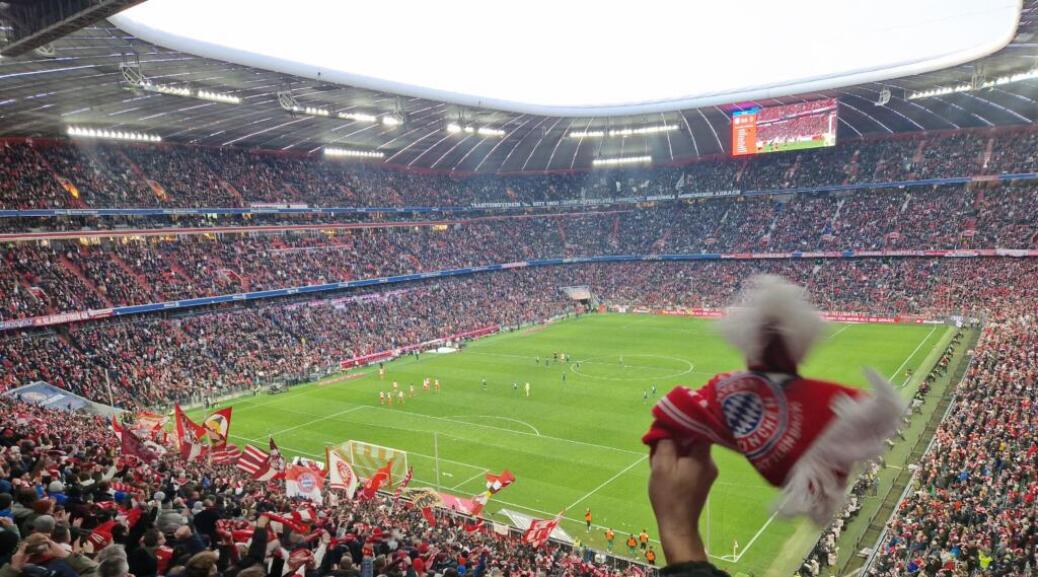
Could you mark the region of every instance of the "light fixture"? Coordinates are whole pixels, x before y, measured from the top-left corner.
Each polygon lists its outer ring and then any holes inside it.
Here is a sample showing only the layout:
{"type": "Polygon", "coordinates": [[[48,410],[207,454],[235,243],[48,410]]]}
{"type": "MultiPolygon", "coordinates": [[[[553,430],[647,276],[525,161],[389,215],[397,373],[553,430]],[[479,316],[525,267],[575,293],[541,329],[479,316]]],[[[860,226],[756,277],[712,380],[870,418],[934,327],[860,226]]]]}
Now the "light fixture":
{"type": "Polygon", "coordinates": [[[652,157],[647,155],[642,156],[621,157],[607,158],[599,158],[593,160],[593,167],[606,167],[639,164],[647,164],[652,162],[652,157]]]}
{"type": "Polygon", "coordinates": [[[330,116],[330,112],[326,109],[317,107],[307,106],[295,106],[290,110],[294,112],[314,116],[321,116],[325,117],[330,116]]]}
{"type": "Polygon", "coordinates": [[[157,135],[128,131],[117,131],[105,129],[98,129],[74,126],[68,126],[66,129],[67,134],[72,137],[94,138],[105,139],[129,141],[150,142],[161,142],[161,137],[157,135]]]}
{"type": "Polygon", "coordinates": [[[568,133],[566,137],[573,138],[600,138],[605,136],[607,134],[603,131],[599,130],[593,131],[573,131],[568,133]]]}
{"type": "Polygon", "coordinates": [[[339,112],[338,117],[342,119],[371,123],[377,122],[377,116],[371,114],[360,112],[339,112]]]}
{"type": "Polygon", "coordinates": [[[607,131],[601,130],[595,130],[573,131],[567,133],[567,137],[580,139],[585,138],[601,138],[607,136],[611,138],[653,134],[674,131],[680,128],[676,125],[663,124],[665,125],[656,125],[611,129],[607,131]]]}
{"type": "Polygon", "coordinates": [[[386,115],[382,117],[382,125],[389,127],[394,127],[399,126],[403,124],[403,120],[399,117],[394,115],[386,115]]]}
{"type": "Polygon", "coordinates": [[[175,86],[171,85],[154,83],[146,79],[142,79],[138,86],[144,90],[164,94],[177,96],[188,97],[192,96],[192,92],[190,88],[185,86],[175,86]]]}
{"type": "Polygon", "coordinates": [[[472,134],[478,134],[485,137],[500,137],[505,135],[507,131],[486,126],[477,127],[472,125],[462,125],[452,122],[447,125],[446,129],[448,133],[455,134],[461,133],[472,134]]]}
{"type": "Polygon", "coordinates": [[[207,90],[200,89],[195,93],[195,97],[200,99],[230,104],[241,104],[241,98],[232,94],[216,92],[207,90]]]}
{"type": "Polygon", "coordinates": [[[1038,68],[1033,69],[1013,74],[1000,76],[993,79],[980,82],[965,83],[953,86],[937,88],[927,90],[911,92],[905,98],[909,100],[940,96],[956,93],[973,91],[1038,78],[1038,68]]]}
{"type": "Polygon", "coordinates": [[[380,159],[385,157],[384,152],[367,150],[349,149],[330,147],[324,147],[324,152],[325,156],[330,157],[374,158],[380,159]]]}
{"type": "Polygon", "coordinates": [[[229,104],[241,104],[241,98],[232,94],[203,89],[199,89],[195,90],[188,86],[176,86],[165,84],[155,83],[141,75],[135,85],[141,89],[147,91],[161,94],[192,98],[229,104]]]}

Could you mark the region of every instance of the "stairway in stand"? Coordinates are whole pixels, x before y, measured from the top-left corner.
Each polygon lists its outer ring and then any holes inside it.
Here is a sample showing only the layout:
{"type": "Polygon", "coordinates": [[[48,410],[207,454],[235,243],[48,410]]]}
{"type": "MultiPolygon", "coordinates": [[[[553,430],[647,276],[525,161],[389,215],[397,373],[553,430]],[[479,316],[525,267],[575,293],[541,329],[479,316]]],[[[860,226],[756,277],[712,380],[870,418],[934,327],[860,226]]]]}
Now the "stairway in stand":
{"type": "Polygon", "coordinates": [[[79,280],[82,284],[93,292],[104,302],[106,307],[113,307],[112,303],[103,292],[101,292],[98,288],[83,272],[76,264],[71,261],[64,255],[60,255],[59,264],[79,280]]]}

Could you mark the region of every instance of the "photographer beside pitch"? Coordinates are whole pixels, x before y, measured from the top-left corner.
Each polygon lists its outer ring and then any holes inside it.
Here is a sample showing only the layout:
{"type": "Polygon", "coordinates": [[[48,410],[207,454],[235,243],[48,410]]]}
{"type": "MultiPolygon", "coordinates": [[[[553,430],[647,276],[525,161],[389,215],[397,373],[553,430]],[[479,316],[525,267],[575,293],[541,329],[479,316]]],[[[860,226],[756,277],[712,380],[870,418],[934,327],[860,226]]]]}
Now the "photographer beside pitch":
{"type": "Polygon", "coordinates": [[[798,367],[823,332],[824,321],[807,300],[805,291],[777,276],[763,275],[749,279],[736,306],[718,323],[722,335],[745,355],[747,370],[718,374],[697,391],[678,386],[653,407],[654,422],[642,440],[651,447],[649,496],[656,515],[660,539],[668,565],[660,573],[667,577],[704,577],[728,575],[711,564],[697,525],[718,470],[709,453],[715,443],[744,455],[769,483],[783,490],[775,510],[785,516],[807,515],[818,525],[826,524],[843,503],[849,478],[856,465],[883,453],[885,441],[895,433],[907,406],[888,381],[870,369],[864,372],[872,388],[871,396],[846,386],[800,376],[798,367]]]}

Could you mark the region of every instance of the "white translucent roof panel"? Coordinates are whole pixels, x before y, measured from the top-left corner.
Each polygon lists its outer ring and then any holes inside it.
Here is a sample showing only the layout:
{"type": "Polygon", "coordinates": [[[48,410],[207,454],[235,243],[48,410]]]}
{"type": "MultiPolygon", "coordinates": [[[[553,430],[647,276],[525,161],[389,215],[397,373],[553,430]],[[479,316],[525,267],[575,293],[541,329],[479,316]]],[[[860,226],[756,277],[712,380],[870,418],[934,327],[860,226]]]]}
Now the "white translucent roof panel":
{"type": "Polygon", "coordinates": [[[480,0],[383,0],[372,2],[324,0],[149,0],[110,19],[115,25],[147,41],[197,55],[320,80],[481,107],[559,116],[621,115],[691,108],[827,89],[926,72],[977,59],[1004,47],[1014,35],[1021,8],[1020,0],[638,0],[526,0],[517,3],[480,0]]]}

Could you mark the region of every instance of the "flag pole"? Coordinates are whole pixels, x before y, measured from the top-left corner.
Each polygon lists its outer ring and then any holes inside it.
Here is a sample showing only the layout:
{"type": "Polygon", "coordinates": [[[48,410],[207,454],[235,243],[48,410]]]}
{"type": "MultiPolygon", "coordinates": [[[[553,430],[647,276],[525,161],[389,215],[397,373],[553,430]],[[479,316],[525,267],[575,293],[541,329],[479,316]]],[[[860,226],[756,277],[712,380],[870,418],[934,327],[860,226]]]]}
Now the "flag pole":
{"type": "Polygon", "coordinates": [[[437,490],[440,490],[440,469],[439,465],[438,442],[438,432],[434,432],[434,456],[435,470],[436,486],[437,490]]]}

